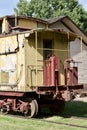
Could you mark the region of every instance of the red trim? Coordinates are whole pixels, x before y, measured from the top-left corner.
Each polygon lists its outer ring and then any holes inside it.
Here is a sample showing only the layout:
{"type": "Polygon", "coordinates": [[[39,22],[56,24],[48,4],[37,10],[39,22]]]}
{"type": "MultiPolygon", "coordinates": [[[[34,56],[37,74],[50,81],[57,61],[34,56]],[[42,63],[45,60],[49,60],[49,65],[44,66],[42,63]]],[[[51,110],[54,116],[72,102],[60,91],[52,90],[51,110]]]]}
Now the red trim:
{"type": "Polygon", "coordinates": [[[37,88],[37,92],[56,92],[56,88],[60,91],[64,91],[68,89],[71,90],[76,90],[83,89],[83,85],[82,84],[76,85],[78,84],[74,85],[65,85],[51,86],[38,86],[37,88]]]}
{"type": "Polygon", "coordinates": [[[13,96],[18,97],[22,97],[24,94],[24,92],[17,92],[5,91],[7,92],[3,91],[4,92],[0,91],[0,96],[10,96],[15,97],[13,96]]]}

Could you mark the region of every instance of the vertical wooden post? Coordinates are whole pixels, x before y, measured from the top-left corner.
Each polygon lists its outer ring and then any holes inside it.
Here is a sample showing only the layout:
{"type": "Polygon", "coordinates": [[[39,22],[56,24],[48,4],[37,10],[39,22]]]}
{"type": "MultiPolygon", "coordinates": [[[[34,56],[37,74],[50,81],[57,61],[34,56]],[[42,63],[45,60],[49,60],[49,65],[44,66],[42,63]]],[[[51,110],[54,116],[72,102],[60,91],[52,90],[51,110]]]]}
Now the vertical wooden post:
{"type": "Polygon", "coordinates": [[[37,85],[37,31],[35,31],[35,42],[36,54],[36,87],[37,85]]]}
{"type": "Polygon", "coordinates": [[[70,47],[69,36],[69,32],[67,32],[68,36],[68,59],[70,56],[70,47]]]}
{"type": "Polygon", "coordinates": [[[82,53],[83,49],[82,44],[82,37],[80,37],[81,41],[81,83],[83,83],[83,66],[82,57],[83,59],[82,53]]]}

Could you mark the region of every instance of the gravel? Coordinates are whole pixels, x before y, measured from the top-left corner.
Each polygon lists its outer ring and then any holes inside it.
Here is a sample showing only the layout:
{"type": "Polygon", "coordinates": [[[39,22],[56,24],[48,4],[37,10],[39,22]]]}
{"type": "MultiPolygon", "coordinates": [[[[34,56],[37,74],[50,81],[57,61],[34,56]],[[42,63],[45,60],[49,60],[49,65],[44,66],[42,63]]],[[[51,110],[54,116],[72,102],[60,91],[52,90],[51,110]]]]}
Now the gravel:
{"type": "Polygon", "coordinates": [[[87,95],[86,97],[82,97],[78,96],[74,99],[74,101],[78,101],[87,102],[87,95]]]}

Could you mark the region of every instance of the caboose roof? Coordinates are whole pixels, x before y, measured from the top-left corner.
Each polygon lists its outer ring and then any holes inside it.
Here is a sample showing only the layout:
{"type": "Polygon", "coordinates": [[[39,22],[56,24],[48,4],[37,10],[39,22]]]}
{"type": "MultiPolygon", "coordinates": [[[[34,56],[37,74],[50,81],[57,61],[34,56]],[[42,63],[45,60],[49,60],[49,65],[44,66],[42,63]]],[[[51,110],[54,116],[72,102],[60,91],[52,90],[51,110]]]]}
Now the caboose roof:
{"type": "MultiPolygon", "coordinates": [[[[49,23],[45,20],[39,19],[41,18],[36,18],[29,16],[19,16],[18,14],[17,18],[20,19],[24,19],[31,20],[43,23],[47,24],[49,23]]],[[[17,16],[13,15],[8,15],[6,16],[0,17],[0,21],[1,20],[5,17],[11,19],[13,19],[17,16]]]]}
{"type": "Polygon", "coordinates": [[[49,21],[49,27],[58,22],[60,22],[70,30],[71,32],[75,33],[81,37],[82,37],[84,43],[87,44],[87,35],[75,22],[71,20],[69,16],[59,16],[61,17],[52,18],[47,20],[48,23],[49,21]]]}
{"type": "Polygon", "coordinates": [[[70,35],[68,36],[76,38],[77,36],[79,39],[79,35],[76,34],[72,32],[63,30],[64,29],[51,29],[53,28],[41,29],[40,28],[38,29],[30,30],[21,32],[17,32],[6,35],[0,35],[0,38],[4,37],[8,37],[14,35],[20,34],[24,34],[26,36],[24,37],[29,37],[31,33],[32,34],[36,32],[42,32],[40,33],[45,32],[52,32],[68,35],[66,36],[70,35]]]}
{"type": "MultiPolygon", "coordinates": [[[[68,35],[70,37],[76,38],[77,36],[79,39],[79,35],[76,34],[72,32],[63,30],[64,29],[56,29],[49,28],[45,29],[38,29],[27,31],[25,33],[25,37],[29,37],[30,35],[31,34],[37,32],[51,32],[55,33],[53,32],[62,34],[67,35],[67,37],[68,39],[68,35]],[[29,35],[28,36],[28,34],[29,34],[29,35]]],[[[69,38],[69,40],[70,40],[70,39],[69,38]]]]}
{"type": "MultiPolygon", "coordinates": [[[[83,41],[86,45],[87,43],[87,35],[83,30],[78,27],[80,26],[76,26],[78,25],[69,18],[71,17],[66,16],[62,16],[58,17],[45,20],[43,20],[41,19],[28,16],[17,16],[18,19],[25,19],[34,21],[42,23],[47,25],[49,29],[50,28],[52,28],[50,27],[56,23],[60,22],[71,32],[78,35],[80,38],[81,36],[83,41]]],[[[15,17],[15,15],[11,15],[9,16],[4,16],[0,18],[0,20],[1,22],[4,17],[5,17],[9,19],[14,19],[15,17]]],[[[59,28],[58,26],[56,30],[59,30],[59,28]]],[[[24,31],[28,29],[26,27],[26,29],[24,31]]],[[[15,29],[17,28],[15,27],[14,27],[15,29]]],[[[66,29],[65,31],[67,32],[66,29]]]]}

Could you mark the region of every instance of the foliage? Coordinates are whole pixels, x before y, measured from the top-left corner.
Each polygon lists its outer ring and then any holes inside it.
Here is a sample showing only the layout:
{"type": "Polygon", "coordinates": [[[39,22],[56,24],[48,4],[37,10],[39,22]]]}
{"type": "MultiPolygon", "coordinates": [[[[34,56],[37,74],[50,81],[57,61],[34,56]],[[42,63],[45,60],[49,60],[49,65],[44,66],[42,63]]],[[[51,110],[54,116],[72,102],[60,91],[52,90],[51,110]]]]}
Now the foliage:
{"type": "Polygon", "coordinates": [[[17,5],[16,11],[17,11],[19,15],[32,16],[38,18],[46,19],[55,17],[67,15],[81,28],[87,32],[86,25],[87,27],[87,13],[82,6],[82,5],[79,4],[78,0],[30,0],[32,1],[24,0],[19,0],[18,4],[17,5]]]}

